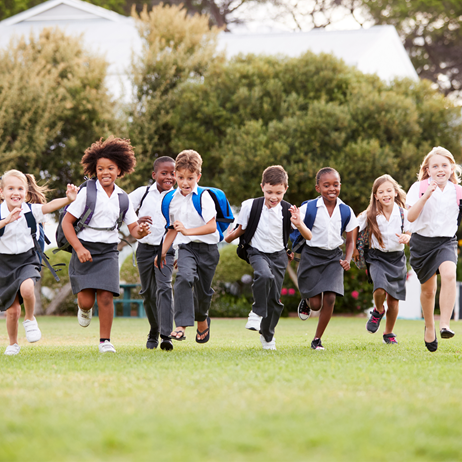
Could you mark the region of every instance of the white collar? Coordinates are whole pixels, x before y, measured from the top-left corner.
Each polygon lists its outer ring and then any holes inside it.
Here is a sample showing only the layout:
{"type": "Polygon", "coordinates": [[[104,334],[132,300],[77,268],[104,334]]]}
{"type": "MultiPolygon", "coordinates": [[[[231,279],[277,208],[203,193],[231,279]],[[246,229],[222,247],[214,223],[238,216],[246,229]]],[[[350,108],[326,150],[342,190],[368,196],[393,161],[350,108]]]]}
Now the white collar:
{"type": "MultiPolygon", "coordinates": [[[[112,197],[112,194],[120,194],[122,191],[123,190],[114,183],[114,188],[113,193],[107,197],[112,197]]],[[[96,180],[96,186],[97,190],[99,190],[104,193],[107,194],[105,190],[100,183],[99,180],[96,180]]]]}

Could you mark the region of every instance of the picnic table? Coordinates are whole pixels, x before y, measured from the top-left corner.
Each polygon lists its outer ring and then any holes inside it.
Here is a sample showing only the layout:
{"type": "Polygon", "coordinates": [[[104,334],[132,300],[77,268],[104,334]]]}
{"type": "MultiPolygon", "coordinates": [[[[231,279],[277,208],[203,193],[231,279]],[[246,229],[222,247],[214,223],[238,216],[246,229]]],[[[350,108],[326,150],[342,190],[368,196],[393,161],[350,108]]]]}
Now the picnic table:
{"type": "MultiPolygon", "coordinates": [[[[137,312],[137,317],[146,317],[143,301],[142,299],[132,299],[132,290],[138,288],[142,285],[138,283],[123,283],[119,285],[122,290],[122,298],[114,298],[114,317],[118,316],[117,315],[117,310],[116,309],[118,304],[123,304],[123,312],[122,317],[131,317],[132,304],[136,304],[137,312]]],[[[97,303],[95,303],[94,310],[94,316],[98,316],[98,308],[97,303]]]]}

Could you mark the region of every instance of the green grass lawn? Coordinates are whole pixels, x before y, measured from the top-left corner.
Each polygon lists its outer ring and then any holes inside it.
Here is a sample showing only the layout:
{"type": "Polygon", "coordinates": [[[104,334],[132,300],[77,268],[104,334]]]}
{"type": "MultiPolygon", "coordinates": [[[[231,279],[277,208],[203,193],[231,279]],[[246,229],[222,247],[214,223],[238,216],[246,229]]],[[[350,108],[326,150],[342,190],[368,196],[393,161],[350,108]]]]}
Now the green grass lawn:
{"type": "MultiPolygon", "coordinates": [[[[398,321],[395,331],[400,342],[398,346],[383,345],[380,333],[372,336],[365,331],[365,318],[333,318],[323,339],[326,351],[312,351],[309,346],[317,320],[282,319],[276,331],[277,351],[262,351],[257,333],[244,330],[245,320],[212,319],[211,341],[203,346],[195,343],[192,327],[187,330],[187,341],[175,343],[172,353],[145,350],[147,319],[115,319],[112,337],[117,355],[98,353],[98,319],[87,329],[79,328],[76,318],[39,318],[43,339],[36,344],[27,344],[20,324],[20,354],[15,357],[0,356],[0,461],[296,461],[456,461],[462,458],[462,324],[452,323],[457,335],[454,339],[440,341],[440,349],[433,354],[424,349],[422,321],[398,321]]],[[[8,345],[4,318],[0,323],[2,349],[8,345]]]]}

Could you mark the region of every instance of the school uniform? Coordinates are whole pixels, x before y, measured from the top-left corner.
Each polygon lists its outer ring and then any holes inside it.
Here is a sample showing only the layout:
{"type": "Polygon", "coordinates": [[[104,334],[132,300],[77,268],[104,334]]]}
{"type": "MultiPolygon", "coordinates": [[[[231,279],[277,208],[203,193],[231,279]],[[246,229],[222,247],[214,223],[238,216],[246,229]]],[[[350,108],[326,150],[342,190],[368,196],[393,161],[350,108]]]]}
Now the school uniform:
{"type": "Polygon", "coordinates": [[[173,329],[173,309],[172,276],[174,260],[174,251],[172,247],[167,253],[166,262],[161,272],[153,263],[159,251],[165,231],[166,220],[162,214],[161,207],[162,200],[167,191],[160,193],[155,183],[148,188],[148,192],[139,208],[140,202],[146,192],[146,187],[141,187],[130,193],[129,197],[134,209],[138,209],[138,216],[150,216],[152,220],[150,227],[150,234],[138,240],[136,255],[141,285],[140,295],[143,297],[145,310],[150,324],[152,334],[160,333],[161,338],[169,338],[170,334],[173,329]]]}
{"type": "MultiPolygon", "coordinates": [[[[366,255],[366,261],[368,265],[369,274],[372,280],[374,293],[379,287],[397,300],[405,300],[406,292],[405,285],[407,273],[406,264],[406,258],[404,252],[404,244],[400,244],[396,234],[400,234],[410,231],[410,224],[407,218],[407,210],[403,209],[404,223],[402,219],[399,206],[395,203],[391,214],[388,221],[384,215],[380,214],[376,216],[377,224],[381,233],[384,247],[381,247],[375,235],[370,234],[370,244],[369,249],[366,255]]],[[[367,217],[365,212],[358,217],[359,231],[365,230],[367,224],[367,217]]]]}
{"type": "MultiPolygon", "coordinates": [[[[21,305],[23,302],[20,292],[20,287],[23,282],[28,279],[32,279],[34,283],[40,279],[40,267],[39,257],[34,249],[34,245],[30,229],[27,224],[24,214],[31,211],[37,223],[41,223],[46,220],[42,212],[43,205],[39,204],[31,204],[30,209],[28,204],[24,203],[21,205],[22,211],[20,218],[10,223],[5,226],[3,236],[0,237],[0,311],[6,311],[13,304],[17,294],[19,295],[19,301],[21,305]]],[[[0,206],[0,216],[4,219],[10,214],[5,200],[0,206]]]]}
{"type": "MultiPolygon", "coordinates": [[[[456,189],[454,184],[450,180],[442,191],[438,186],[425,204],[419,216],[411,225],[412,236],[409,243],[410,249],[410,263],[422,285],[438,272],[439,266],[446,261],[451,261],[457,264],[457,240],[455,236],[457,229],[457,219],[459,212],[459,208],[456,202],[456,189]]],[[[406,206],[413,207],[420,198],[420,182],[416,182],[411,187],[407,195],[406,206]]],[[[428,184],[432,180],[428,179],[428,184]]]]}
{"type": "MultiPolygon", "coordinates": [[[[218,243],[220,239],[219,233],[216,229],[213,233],[195,236],[188,236],[178,233],[174,242],[174,247],[178,249],[177,273],[174,285],[174,317],[176,326],[193,326],[195,321],[203,322],[207,319],[212,297],[214,292],[211,285],[219,259],[218,243]]],[[[181,221],[186,229],[196,228],[204,225],[216,216],[215,204],[209,193],[205,192],[201,196],[202,218],[194,207],[192,199],[193,194],[197,194],[197,184],[193,191],[184,197],[178,187],[174,194],[169,209],[169,219],[172,224],[176,221],[181,221]]]]}
{"type": "MultiPolygon", "coordinates": [[[[85,289],[103,290],[111,292],[116,296],[120,296],[119,273],[119,253],[117,249],[119,239],[117,227],[110,231],[106,229],[91,229],[95,228],[112,228],[117,221],[120,212],[118,194],[124,192],[116,184],[110,198],[97,179],[96,184],[96,202],[94,214],[88,224],[90,228],[83,228],[77,235],[83,246],[91,253],[92,262],[80,263],[74,248],[69,265],[69,274],[73,295],[85,289]]],[[[67,212],[77,218],[81,217],[85,209],[86,202],[87,188],[82,188],[79,192],[75,201],[69,205],[67,212]]],[[[129,225],[136,222],[137,218],[132,204],[130,203],[123,222],[129,225]]]]}
{"type": "MultiPolygon", "coordinates": [[[[344,241],[341,235],[341,229],[342,223],[340,209],[341,199],[337,198],[337,202],[331,217],[328,212],[322,197],[317,200],[317,213],[312,229],[312,239],[307,241],[302,249],[300,263],[298,269],[298,280],[299,288],[302,298],[308,299],[324,292],[333,292],[340,296],[344,295],[343,275],[344,271],[340,263],[342,252],[340,248],[344,241]]],[[[348,232],[352,231],[359,225],[354,213],[350,206],[350,219],[344,231],[348,232]]],[[[300,215],[304,219],[306,215],[307,203],[300,207],[300,215]]]]}
{"type": "MultiPolygon", "coordinates": [[[[262,318],[260,326],[260,332],[267,342],[271,342],[274,335],[275,328],[283,311],[284,305],[280,302],[280,298],[284,277],[288,262],[288,257],[283,239],[283,216],[281,203],[269,209],[264,203],[260,218],[254,234],[249,244],[250,246],[247,251],[250,263],[254,271],[252,287],[254,302],[252,306],[252,311],[262,318]]],[[[242,203],[237,223],[245,230],[248,224],[251,210],[254,199],[249,199],[242,203]]]]}

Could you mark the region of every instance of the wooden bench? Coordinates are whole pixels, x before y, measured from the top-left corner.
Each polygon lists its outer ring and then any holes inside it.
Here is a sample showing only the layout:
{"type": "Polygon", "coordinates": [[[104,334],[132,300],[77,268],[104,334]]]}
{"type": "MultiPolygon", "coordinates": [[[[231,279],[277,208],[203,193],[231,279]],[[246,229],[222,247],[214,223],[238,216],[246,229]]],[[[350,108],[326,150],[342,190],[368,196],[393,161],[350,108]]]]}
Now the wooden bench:
{"type": "MultiPolygon", "coordinates": [[[[134,284],[120,284],[120,288],[124,290],[123,291],[122,298],[114,298],[114,317],[118,316],[117,315],[117,305],[122,303],[123,307],[123,312],[122,317],[131,317],[132,304],[136,304],[137,317],[146,317],[143,300],[141,299],[135,299],[131,298],[131,291],[141,286],[138,282],[134,284]]],[[[95,304],[93,314],[94,316],[98,316],[98,307],[96,302],[95,304]]]]}

